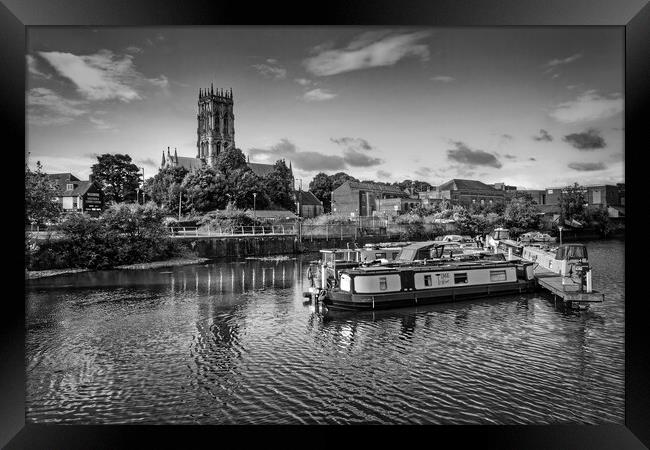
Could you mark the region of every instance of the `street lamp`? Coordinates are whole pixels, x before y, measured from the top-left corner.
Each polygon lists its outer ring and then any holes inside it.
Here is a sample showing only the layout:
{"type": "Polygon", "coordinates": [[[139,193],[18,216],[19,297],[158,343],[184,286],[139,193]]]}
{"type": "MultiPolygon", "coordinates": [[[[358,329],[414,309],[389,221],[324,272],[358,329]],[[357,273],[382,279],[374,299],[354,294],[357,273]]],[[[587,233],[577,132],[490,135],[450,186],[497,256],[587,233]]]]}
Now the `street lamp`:
{"type": "Polygon", "coordinates": [[[559,234],[560,240],[560,245],[562,245],[562,234],[563,228],[562,226],[558,226],[558,228],[560,235],[559,234]]]}
{"type": "Polygon", "coordinates": [[[257,193],[255,192],[253,193],[254,201],[254,221],[256,218],[256,199],[257,193]]]}

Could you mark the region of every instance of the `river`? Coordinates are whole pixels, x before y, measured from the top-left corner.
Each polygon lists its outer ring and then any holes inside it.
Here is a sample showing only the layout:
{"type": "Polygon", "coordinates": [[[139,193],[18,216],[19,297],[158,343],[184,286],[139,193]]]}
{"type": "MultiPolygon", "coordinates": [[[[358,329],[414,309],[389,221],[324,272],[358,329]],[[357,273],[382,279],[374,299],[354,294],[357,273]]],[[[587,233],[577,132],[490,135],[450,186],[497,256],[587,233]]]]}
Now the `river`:
{"type": "Polygon", "coordinates": [[[539,293],[374,312],[319,312],[301,296],[306,287],[305,268],[313,255],[300,255],[284,261],[236,260],[166,269],[80,273],[26,282],[26,420],[30,423],[273,424],[393,423],[400,424],[477,424],[624,423],[624,240],[586,241],[594,273],[594,289],[605,292],[605,301],[584,311],[569,311],[554,305],[552,297],[539,293]]]}

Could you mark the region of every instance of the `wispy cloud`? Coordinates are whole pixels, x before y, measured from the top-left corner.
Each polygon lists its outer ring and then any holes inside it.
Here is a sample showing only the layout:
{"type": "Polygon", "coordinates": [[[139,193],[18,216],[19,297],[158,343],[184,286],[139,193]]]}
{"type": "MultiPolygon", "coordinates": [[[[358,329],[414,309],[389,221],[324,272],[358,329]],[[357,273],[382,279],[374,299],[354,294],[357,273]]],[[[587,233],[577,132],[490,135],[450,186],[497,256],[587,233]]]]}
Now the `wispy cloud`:
{"type": "Polygon", "coordinates": [[[427,45],[418,42],[431,35],[431,31],[422,31],[398,34],[387,31],[365,33],[357,37],[344,48],[338,49],[333,49],[322,47],[318,49],[318,54],[308,58],[303,62],[308,72],[318,76],[326,76],[374,67],[391,66],[406,57],[411,56],[426,60],[430,57],[427,45]]]}
{"type": "Polygon", "coordinates": [[[548,133],[549,132],[543,129],[540,129],[540,134],[531,138],[536,141],[541,141],[548,142],[553,141],[553,136],[548,133]]]}
{"type": "Polygon", "coordinates": [[[28,93],[27,98],[27,103],[28,109],[27,113],[29,122],[34,125],[58,125],[72,122],[74,119],[89,112],[84,107],[84,102],[65,99],[50,89],[40,87],[31,89],[28,93]]]}
{"type": "Polygon", "coordinates": [[[376,173],[376,175],[380,182],[381,181],[386,181],[392,178],[392,174],[386,171],[382,170],[378,170],[376,173]]]}
{"type": "Polygon", "coordinates": [[[144,50],[140,47],[136,46],[129,46],[124,50],[128,53],[133,54],[138,54],[143,53],[144,50]]]}
{"type": "Polygon", "coordinates": [[[260,157],[264,162],[271,163],[283,158],[290,160],[295,168],[307,171],[341,170],[347,168],[346,164],[342,156],[334,155],[329,155],[318,152],[310,151],[300,151],[292,142],[285,138],[278,143],[267,149],[253,148],[249,149],[249,155],[253,158],[260,157]]]}
{"type": "Polygon", "coordinates": [[[118,55],[109,50],[102,50],[95,54],[87,55],[75,55],[71,53],[57,52],[40,52],[39,54],[61,75],[74,83],[79,93],[85,98],[92,101],[109,100],[118,100],[124,102],[129,102],[142,99],[140,89],[147,86],[165,87],[168,82],[164,75],[158,78],[147,78],[136,70],[132,55],[118,55]]]}
{"type": "Polygon", "coordinates": [[[459,141],[451,142],[456,148],[447,150],[447,158],[452,161],[456,162],[468,167],[485,166],[497,168],[501,168],[502,164],[496,157],[494,154],[478,149],[472,149],[465,144],[459,141]]]}
{"type": "Polygon", "coordinates": [[[606,142],[600,135],[599,131],[595,129],[590,129],[584,132],[569,134],[563,137],[564,141],[569,143],[575,148],[588,151],[603,148],[606,146],[606,142]]]}
{"type": "Polygon", "coordinates": [[[294,81],[300,85],[303,86],[308,86],[312,84],[313,83],[311,80],[304,78],[296,78],[294,81]]]}
{"type": "Polygon", "coordinates": [[[455,81],[455,78],[445,75],[439,75],[429,78],[433,81],[439,82],[448,83],[455,81]]]}
{"type": "Polygon", "coordinates": [[[384,161],[380,158],[370,156],[368,152],[374,149],[365,139],[361,138],[342,137],[340,138],[331,138],[330,140],[343,148],[343,160],[349,165],[355,167],[369,167],[381,164],[384,161]]]}
{"type": "Polygon", "coordinates": [[[544,66],[547,67],[555,67],[571,63],[571,62],[575,61],[583,56],[581,53],[577,53],[568,57],[560,59],[553,59],[547,62],[544,66]]]}
{"type": "Polygon", "coordinates": [[[38,62],[34,56],[28,54],[26,55],[28,70],[30,74],[41,78],[48,79],[52,78],[53,75],[42,72],[38,67],[38,62]]]}
{"type": "Polygon", "coordinates": [[[93,124],[94,128],[104,131],[115,130],[115,126],[102,119],[96,118],[91,116],[90,118],[89,116],[89,121],[93,124]]]}
{"type": "Polygon", "coordinates": [[[278,80],[286,78],[287,70],[275,59],[270,58],[266,60],[266,63],[258,64],[252,66],[264,77],[278,80]]]}
{"type": "Polygon", "coordinates": [[[329,100],[334,98],[338,95],[325,89],[317,88],[316,89],[310,90],[303,94],[302,98],[306,101],[324,101],[329,100]]]}
{"type": "Polygon", "coordinates": [[[605,163],[601,162],[596,163],[588,162],[573,162],[568,164],[568,167],[574,170],[579,171],[597,171],[606,169],[605,163]]]}
{"type": "Polygon", "coordinates": [[[558,104],[549,114],[553,118],[559,122],[570,123],[589,121],[608,118],[620,113],[623,111],[623,98],[619,93],[615,93],[608,96],[603,96],[599,94],[594,90],[590,90],[581,94],[574,100],[558,104]]]}

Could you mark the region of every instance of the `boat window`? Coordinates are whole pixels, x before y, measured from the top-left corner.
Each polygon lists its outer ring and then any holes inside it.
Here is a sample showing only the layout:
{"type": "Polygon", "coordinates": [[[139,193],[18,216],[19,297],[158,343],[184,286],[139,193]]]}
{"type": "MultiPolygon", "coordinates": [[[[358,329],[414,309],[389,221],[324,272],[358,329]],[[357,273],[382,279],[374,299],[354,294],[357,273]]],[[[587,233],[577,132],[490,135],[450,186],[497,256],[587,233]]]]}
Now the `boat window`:
{"type": "Polygon", "coordinates": [[[455,284],[463,283],[467,283],[468,281],[467,273],[455,273],[454,276],[454,280],[455,284]]]}
{"type": "Polygon", "coordinates": [[[557,249],[555,260],[562,260],[587,258],[587,251],[586,247],[582,246],[572,245],[562,246],[557,249]]]}
{"type": "Polygon", "coordinates": [[[378,259],[385,259],[386,257],[386,253],[375,253],[375,258],[378,259]]]}
{"type": "Polygon", "coordinates": [[[424,285],[427,286],[432,286],[432,276],[430,275],[424,275],[424,285]]]}
{"type": "Polygon", "coordinates": [[[504,270],[499,270],[495,271],[490,271],[490,281],[506,281],[507,277],[506,276],[506,271],[504,270]]]}
{"type": "Polygon", "coordinates": [[[380,291],[381,290],[386,290],[387,288],[387,281],[386,277],[380,277],[379,282],[380,291]]]}

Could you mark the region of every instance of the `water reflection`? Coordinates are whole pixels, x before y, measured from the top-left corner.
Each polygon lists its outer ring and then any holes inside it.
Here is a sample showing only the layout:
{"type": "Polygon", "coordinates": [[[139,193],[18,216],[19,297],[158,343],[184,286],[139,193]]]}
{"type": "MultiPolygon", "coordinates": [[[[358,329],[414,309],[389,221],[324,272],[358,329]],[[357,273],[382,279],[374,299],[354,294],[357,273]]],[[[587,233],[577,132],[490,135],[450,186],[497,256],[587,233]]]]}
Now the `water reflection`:
{"type": "Polygon", "coordinates": [[[622,249],[614,243],[597,243],[588,248],[599,276],[597,289],[606,290],[606,303],[578,312],[554,306],[552,300],[536,293],[390,310],[354,312],[324,310],[313,304],[303,304],[304,272],[312,256],[284,261],[242,260],[147,271],[107,271],[36,280],[27,285],[27,417],[29,421],[85,423],[473,423],[623,423],[624,327],[622,249]]]}

